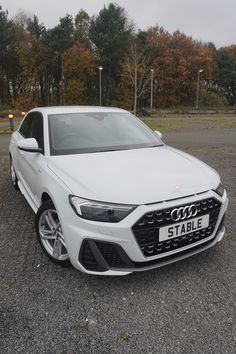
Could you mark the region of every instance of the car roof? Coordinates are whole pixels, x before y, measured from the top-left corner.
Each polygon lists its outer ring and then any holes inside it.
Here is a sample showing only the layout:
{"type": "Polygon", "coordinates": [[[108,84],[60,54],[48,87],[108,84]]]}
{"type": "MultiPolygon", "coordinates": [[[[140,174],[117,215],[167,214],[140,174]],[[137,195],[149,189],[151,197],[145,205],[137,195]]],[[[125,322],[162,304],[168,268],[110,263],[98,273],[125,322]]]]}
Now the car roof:
{"type": "Polygon", "coordinates": [[[47,115],[52,114],[74,113],[87,113],[91,112],[92,113],[99,112],[103,113],[114,112],[128,112],[124,110],[119,108],[111,107],[91,106],[52,106],[48,107],[37,107],[29,111],[32,112],[34,111],[41,112],[47,115]]]}

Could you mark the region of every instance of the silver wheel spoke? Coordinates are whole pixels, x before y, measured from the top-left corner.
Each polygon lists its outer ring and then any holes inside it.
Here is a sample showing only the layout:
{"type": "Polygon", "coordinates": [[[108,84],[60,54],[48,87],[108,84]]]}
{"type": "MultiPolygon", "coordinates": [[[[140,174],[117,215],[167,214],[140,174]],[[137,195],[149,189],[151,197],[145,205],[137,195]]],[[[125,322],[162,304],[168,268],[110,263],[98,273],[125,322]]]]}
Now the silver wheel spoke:
{"type": "Polygon", "coordinates": [[[51,230],[41,229],[40,228],[40,232],[42,239],[48,240],[52,240],[56,239],[56,237],[51,230]]]}
{"type": "Polygon", "coordinates": [[[66,244],[65,243],[64,238],[61,232],[57,232],[58,238],[64,247],[66,248],[66,244]]]}
{"type": "Polygon", "coordinates": [[[50,211],[49,210],[46,216],[45,214],[45,219],[47,223],[51,230],[54,230],[56,227],[57,226],[53,217],[50,211]]]}
{"type": "Polygon", "coordinates": [[[60,230],[60,222],[58,222],[55,227],[56,232],[57,231],[60,230]]]}
{"type": "Polygon", "coordinates": [[[60,240],[58,239],[56,239],[54,243],[53,250],[53,255],[55,258],[59,258],[61,256],[62,248],[62,244],[60,240]]]}
{"type": "Polygon", "coordinates": [[[52,229],[53,231],[53,227],[48,216],[46,214],[45,219],[45,220],[47,224],[51,231],[52,229]]]}

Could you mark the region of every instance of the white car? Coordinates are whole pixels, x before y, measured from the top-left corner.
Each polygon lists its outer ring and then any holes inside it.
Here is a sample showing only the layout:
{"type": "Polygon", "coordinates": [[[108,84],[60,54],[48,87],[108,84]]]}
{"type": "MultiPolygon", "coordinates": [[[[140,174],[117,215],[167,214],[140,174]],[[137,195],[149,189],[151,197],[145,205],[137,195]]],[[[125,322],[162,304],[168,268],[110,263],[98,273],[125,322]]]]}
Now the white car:
{"type": "Polygon", "coordinates": [[[136,271],[141,271],[165,265],[198,253],[209,248],[222,239],[225,231],[224,218],[228,202],[227,195],[218,174],[204,163],[189,155],[164,144],[161,138],[161,133],[152,131],[135,116],[122,109],[99,107],[84,107],[54,107],[36,108],[27,113],[17,131],[12,134],[9,148],[11,168],[11,178],[14,187],[20,190],[36,214],[35,222],[38,239],[43,250],[52,261],[65,266],[71,264],[82,272],[93,274],[114,275],[123,275],[136,271]]]}

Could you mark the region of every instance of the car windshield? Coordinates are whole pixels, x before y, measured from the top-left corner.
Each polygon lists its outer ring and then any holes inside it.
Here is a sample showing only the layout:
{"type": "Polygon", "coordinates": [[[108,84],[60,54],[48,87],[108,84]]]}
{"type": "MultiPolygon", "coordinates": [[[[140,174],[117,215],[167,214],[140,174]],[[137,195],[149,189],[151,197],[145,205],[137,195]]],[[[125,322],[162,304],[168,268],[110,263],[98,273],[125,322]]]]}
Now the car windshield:
{"type": "Polygon", "coordinates": [[[51,155],[60,155],[97,152],[112,151],[131,149],[154,147],[164,145],[155,133],[154,133],[136,117],[129,113],[117,112],[109,112],[89,113],[85,113],[74,113],[52,114],[48,116],[49,122],[50,150],[51,155]]]}

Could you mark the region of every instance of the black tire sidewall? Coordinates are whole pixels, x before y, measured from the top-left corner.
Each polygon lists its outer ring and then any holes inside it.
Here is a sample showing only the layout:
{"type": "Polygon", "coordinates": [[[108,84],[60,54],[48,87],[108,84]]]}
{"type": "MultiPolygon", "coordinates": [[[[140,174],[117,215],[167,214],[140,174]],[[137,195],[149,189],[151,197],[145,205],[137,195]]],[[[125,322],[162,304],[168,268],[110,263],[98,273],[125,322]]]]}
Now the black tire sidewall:
{"type": "Polygon", "coordinates": [[[18,181],[18,180],[15,170],[13,163],[12,158],[10,158],[10,173],[12,186],[13,186],[15,190],[19,190],[18,181]],[[12,168],[14,169],[15,177],[16,178],[15,183],[13,182],[12,177],[12,173],[11,168],[12,168]]]}

